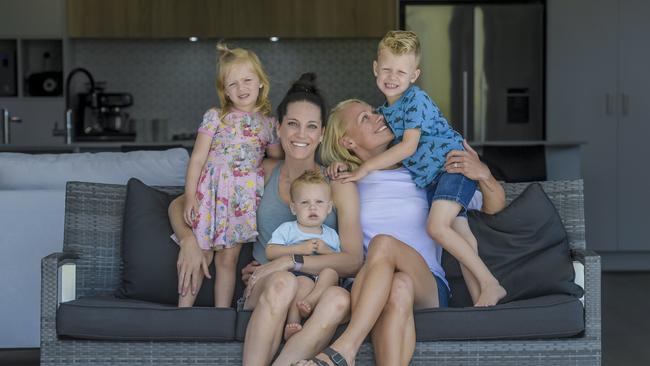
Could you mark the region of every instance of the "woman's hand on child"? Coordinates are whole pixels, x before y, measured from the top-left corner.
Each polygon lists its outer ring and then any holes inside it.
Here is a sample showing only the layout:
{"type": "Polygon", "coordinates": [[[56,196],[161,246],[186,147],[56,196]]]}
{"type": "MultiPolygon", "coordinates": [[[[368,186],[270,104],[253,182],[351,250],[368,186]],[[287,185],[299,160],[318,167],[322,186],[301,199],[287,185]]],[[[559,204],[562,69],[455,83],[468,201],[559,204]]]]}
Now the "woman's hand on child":
{"type": "Polygon", "coordinates": [[[349,170],[349,166],[346,163],[342,162],[334,162],[329,166],[327,167],[326,172],[327,176],[331,179],[335,179],[333,180],[339,179],[339,173],[343,172],[347,172],[349,170]]]}
{"type": "Polygon", "coordinates": [[[459,150],[452,150],[447,154],[444,168],[449,173],[459,173],[464,175],[470,179],[479,181],[483,179],[489,178],[491,174],[488,167],[480,161],[478,154],[467,142],[466,140],[463,140],[465,151],[459,150]]]}
{"type": "Polygon", "coordinates": [[[190,197],[193,195],[186,195],[185,203],[184,208],[184,217],[185,223],[192,228],[198,214],[198,203],[195,197],[190,197]]]}

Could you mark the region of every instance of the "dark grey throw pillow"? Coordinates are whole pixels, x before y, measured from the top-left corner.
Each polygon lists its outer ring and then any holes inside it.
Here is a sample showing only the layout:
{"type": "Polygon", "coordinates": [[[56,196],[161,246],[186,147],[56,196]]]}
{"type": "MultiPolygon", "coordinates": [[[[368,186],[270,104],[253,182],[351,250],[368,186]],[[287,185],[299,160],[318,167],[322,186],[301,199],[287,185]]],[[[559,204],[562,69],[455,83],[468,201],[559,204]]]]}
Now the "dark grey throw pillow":
{"type": "MultiPolygon", "coordinates": [[[[178,303],[176,262],[178,256],[179,246],[169,237],[173,232],[167,214],[169,204],[176,197],[146,185],[138,179],[132,178],[127,182],[127,193],[123,226],[123,235],[122,258],[123,262],[122,285],[117,291],[116,296],[158,303],[174,305],[178,303]]],[[[203,282],[195,306],[214,306],[214,281],[206,278],[203,282]]],[[[211,265],[212,278],[214,279],[214,266],[211,265]]]]}
{"type": "MultiPolygon", "coordinates": [[[[477,211],[470,211],[468,215],[470,227],[478,242],[479,254],[481,258],[507,291],[507,296],[500,303],[554,294],[566,294],[581,297],[584,291],[573,282],[574,272],[567,235],[560,217],[551,201],[537,182],[530,185],[508,206],[499,213],[492,215],[477,211]]],[[[452,292],[451,306],[471,306],[472,304],[457,261],[445,251],[443,255],[443,264],[452,292]]]]}

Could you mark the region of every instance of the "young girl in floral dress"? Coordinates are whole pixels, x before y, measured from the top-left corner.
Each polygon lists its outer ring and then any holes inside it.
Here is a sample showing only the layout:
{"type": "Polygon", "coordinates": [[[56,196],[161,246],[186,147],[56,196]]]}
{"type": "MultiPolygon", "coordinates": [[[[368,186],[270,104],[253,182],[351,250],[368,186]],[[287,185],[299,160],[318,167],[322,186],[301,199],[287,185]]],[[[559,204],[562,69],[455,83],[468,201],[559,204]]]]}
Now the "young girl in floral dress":
{"type": "MultiPolygon", "coordinates": [[[[214,108],[207,111],[200,126],[188,167],[185,186],[185,196],[184,219],[192,229],[200,246],[203,250],[208,264],[214,259],[216,269],[215,290],[215,307],[231,307],[236,277],[236,265],[242,243],[253,242],[257,236],[256,219],[256,209],[264,188],[264,177],[261,164],[265,154],[270,157],[282,158],[282,151],[277,137],[275,120],[271,115],[271,107],[269,99],[269,81],[258,57],[252,51],[239,48],[229,49],[220,43],[217,47],[219,53],[217,87],[221,108],[214,108]]],[[[188,293],[184,296],[179,296],[179,307],[188,307],[193,305],[197,294],[188,293]]]]}

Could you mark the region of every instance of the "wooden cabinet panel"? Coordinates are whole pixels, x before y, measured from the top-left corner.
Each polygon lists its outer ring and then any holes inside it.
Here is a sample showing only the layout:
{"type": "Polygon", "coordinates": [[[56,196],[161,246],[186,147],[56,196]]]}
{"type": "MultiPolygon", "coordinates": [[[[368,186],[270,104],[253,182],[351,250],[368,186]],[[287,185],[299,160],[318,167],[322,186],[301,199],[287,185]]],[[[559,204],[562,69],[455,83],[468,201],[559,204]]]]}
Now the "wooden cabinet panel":
{"type": "Polygon", "coordinates": [[[396,28],[396,0],[109,0],[67,0],[68,35],[73,38],[182,38],[190,36],[217,38],[262,38],[272,36],[291,38],[324,38],[381,37],[388,30],[396,28]]]}
{"type": "Polygon", "coordinates": [[[151,5],[151,0],[68,0],[66,9],[67,17],[67,28],[68,36],[74,38],[146,38],[151,36],[151,18],[145,15],[150,13],[151,5]]]}

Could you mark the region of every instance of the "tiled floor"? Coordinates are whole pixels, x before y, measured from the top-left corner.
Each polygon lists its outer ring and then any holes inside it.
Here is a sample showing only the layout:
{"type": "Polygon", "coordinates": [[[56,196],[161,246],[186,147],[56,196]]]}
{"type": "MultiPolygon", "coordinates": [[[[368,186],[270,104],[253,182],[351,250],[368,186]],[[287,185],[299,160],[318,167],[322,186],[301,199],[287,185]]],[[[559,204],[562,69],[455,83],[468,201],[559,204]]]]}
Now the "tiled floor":
{"type": "MultiPolygon", "coordinates": [[[[616,273],[604,273],[603,279],[603,366],[645,366],[650,365],[650,348],[647,343],[650,338],[650,317],[648,313],[650,306],[650,272],[628,273],[620,272],[616,273]]],[[[39,364],[39,349],[6,350],[0,350],[0,365],[23,366],[34,366],[39,364]]]]}

